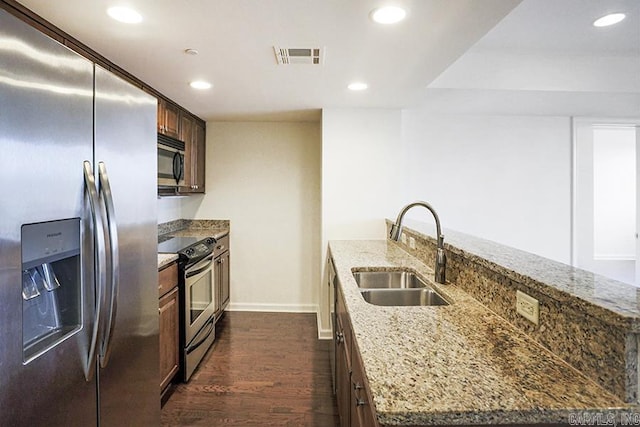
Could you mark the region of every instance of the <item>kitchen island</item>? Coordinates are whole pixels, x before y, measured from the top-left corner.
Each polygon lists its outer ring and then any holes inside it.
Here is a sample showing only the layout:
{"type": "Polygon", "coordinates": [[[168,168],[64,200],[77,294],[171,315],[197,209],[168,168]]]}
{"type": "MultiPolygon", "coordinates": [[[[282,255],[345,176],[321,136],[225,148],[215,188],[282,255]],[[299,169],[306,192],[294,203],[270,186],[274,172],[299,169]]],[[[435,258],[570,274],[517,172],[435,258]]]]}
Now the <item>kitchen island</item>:
{"type": "Polygon", "coordinates": [[[620,419],[639,410],[581,373],[524,333],[486,307],[455,283],[442,285],[432,282],[433,270],[417,258],[404,251],[395,242],[382,241],[330,241],[329,248],[336,272],[338,292],[342,294],[352,330],[353,352],[360,355],[378,423],[382,426],[516,424],[570,424],[594,417],[620,419]],[[445,306],[388,307],[372,305],[363,300],[352,271],[391,270],[399,268],[408,269],[418,274],[451,303],[445,306]]]}

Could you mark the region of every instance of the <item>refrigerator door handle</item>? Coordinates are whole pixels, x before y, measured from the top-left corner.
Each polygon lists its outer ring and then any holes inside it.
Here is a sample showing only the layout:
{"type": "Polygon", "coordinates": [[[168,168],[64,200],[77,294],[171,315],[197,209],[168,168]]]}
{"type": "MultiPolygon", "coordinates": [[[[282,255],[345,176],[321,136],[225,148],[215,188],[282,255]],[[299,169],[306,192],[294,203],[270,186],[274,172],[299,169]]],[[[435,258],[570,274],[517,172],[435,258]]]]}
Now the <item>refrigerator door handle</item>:
{"type": "Polygon", "coordinates": [[[111,344],[115,326],[115,322],[117,314],[117,309],[119,285],[119,251],[117,225],[112,193],[108,176],[104,162],[98,162],[98,175],[100,191],[106,212],[107,226],[109,242],[109,256],[111,269],[110,274],[110,300],[108,308],[108,315],[106,325],[107,329],[104,334],[100,351],[100,367],[105,368],[108,364],[112,348],[111,344]]]}
{"type": "Polygon", "coordinates": [[[85,369],[85,377],[86,381],[91,381],[95,375],[96,363],[96,350],[99,333],[101,318],[101,312],[104,305],[104,291],[106,280],[106,273],[104,268],[106,261],[104,226],[98,204],[98,194],[91,164],[89,161],[84,161],[84,177],[85,185],[89,198],[96,252],[94,273],[97,276],[95,306],[95,312],[93,322],[93,329],[91,335],[91,339],[85,369]]]}

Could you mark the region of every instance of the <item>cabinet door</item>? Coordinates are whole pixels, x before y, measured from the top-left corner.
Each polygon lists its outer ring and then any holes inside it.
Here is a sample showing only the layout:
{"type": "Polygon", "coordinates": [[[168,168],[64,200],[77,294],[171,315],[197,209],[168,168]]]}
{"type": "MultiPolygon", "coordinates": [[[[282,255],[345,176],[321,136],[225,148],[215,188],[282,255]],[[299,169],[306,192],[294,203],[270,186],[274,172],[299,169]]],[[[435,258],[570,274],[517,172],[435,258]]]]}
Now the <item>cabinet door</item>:
{"type": "Polygon", "coordinates": [[[180,138],[185,144],[185,183],[186,189],[180,191],[191,192],[194,190],[194,179],[195,177],[193,171],[194,143],[195,127],[195,119],[191,116],[187,114],[183,114],[181,118],[181,129],[180,138]]]}
{"type": "Polygon", "coordinates": [[[159,98],[158,101],[157,117],[158,127],[158,132],[176,139],[180,139],[180,119],[181,115],[179,107],[170,103],[163,99],[159,98]]]}
{"type": "Polygon", "coordinates": [[[339,318],[336,323],[336,333],[334,337],[334,341],[336,350],[336,398],[341,427],[348,427],[350,424],[351,413],[350,397],[351,399],[350,384],[350,380],[351,376],[348,352],[345,347],[344,331],[339,318]]]}
{"type": "Polygon", "coordinates": [[[216,319],[221,315],[222,309],[222,301],[221,297],[222,291],[221,287],[222,287],[221,279],[222,275],[222,267],[221,258],[219,257],[215,259],[214,268],[214,272],[213,276],[214,284],[215,306],[215,310],[214,315],[216,319]]]}
{"type": "Polygon", "coordinates": [[[228,304],[230,299],[230,252],[228,251],[221,256],[220,260],[221,264],[220,273],[221,273],[220,280],[220,302],[221,310],[224,310],[228,304]]]}
{"type": "Polygon", "coordinates": [[[162,99],[158,98],[157,107],[157,129],[158,133],[160,133],[164,134],[165,103],[162,99]]]}
{"type": "Polygon", "coordinates": [[[351,388],[352,396],[350,413],[351,427],[378,427],[377,419],[374,414],[373,403],[369,391],[368,385],[366,381],[362,362],[358,350],[352,351],[352,360],[351,388]]]}
{"type": "Polygon", "coordinates": [[[181,113],[179,107],[169,103],[165,103],[164,110],[164,133],[168,136],[178,139],[180,139],[180,119],[181,113]]]}
{"type": "Polygon", "coordinates": [[[185,178],[186,188],[181,190],[181,192],[196,193],[205,193],[205,158],[206,154],[205,141],[205,129],[204,125],[194,117],[188,114],[184,113],[181,118],[181,138],[185,143],[185,178]]]}
{"type": "Polygon", "coordinates": [[[195,122],[193,139],[192,140],[192,148],[193,148],[191,160],[192,160],[192,184],[194,187],[192,192],[205,193],[205,181],[206,145],[206,133],[205,126],[199,122],[195,122]]]}
{"type": "Polygon", "coordinates": [[[167,387],[179,369],[179,316],[178,293],[178,287],[176,287],[159,300],[159,335],[160,357],[160,378],[161,378],[160,391],[167,387]]]}

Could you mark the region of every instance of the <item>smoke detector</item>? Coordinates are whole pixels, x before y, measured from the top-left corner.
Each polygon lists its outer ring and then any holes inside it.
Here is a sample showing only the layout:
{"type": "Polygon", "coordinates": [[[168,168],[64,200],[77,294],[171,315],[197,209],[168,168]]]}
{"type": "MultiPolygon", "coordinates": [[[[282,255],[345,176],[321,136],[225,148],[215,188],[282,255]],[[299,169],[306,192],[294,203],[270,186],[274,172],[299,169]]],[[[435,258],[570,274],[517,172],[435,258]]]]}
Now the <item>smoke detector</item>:
{"type": "Polygon", "coordinates": [[[321,65],[324,61],[324,49],[317,47],[311,47],[285,48],[274,46],[274,51],[278,64],[282,65],[297,64],[321,65]]]}

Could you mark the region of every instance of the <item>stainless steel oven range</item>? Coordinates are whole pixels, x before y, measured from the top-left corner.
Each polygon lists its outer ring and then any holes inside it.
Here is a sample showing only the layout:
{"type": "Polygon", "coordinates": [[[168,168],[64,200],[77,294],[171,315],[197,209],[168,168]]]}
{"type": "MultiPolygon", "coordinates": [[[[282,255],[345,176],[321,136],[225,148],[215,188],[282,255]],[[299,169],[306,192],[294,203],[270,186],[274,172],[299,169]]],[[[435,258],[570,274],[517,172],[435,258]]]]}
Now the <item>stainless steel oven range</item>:
{"type": "Polygon", "coordinates": [[[216,294],[214,290],[214,250],[216,239],[212,237],[202,239],[191,237],[175,237],[159,244],[159,252],[177,253],[179,257],[180,322],[181,367],[184,382],[187,382],[214,341],[215,335],[215,320],[216,294]]]}

